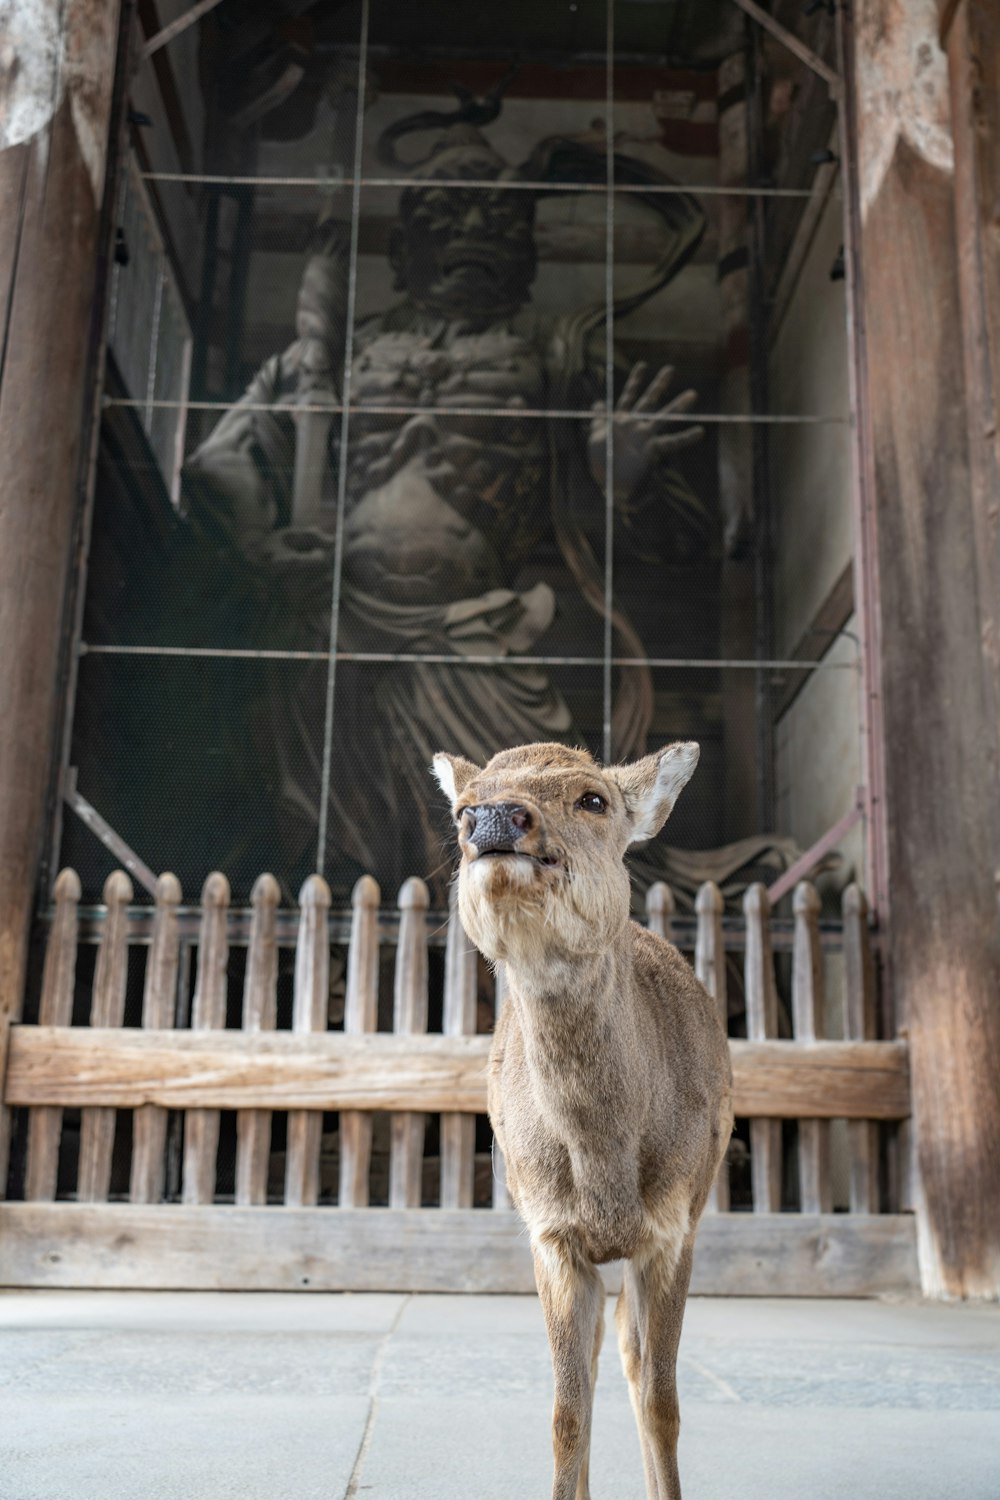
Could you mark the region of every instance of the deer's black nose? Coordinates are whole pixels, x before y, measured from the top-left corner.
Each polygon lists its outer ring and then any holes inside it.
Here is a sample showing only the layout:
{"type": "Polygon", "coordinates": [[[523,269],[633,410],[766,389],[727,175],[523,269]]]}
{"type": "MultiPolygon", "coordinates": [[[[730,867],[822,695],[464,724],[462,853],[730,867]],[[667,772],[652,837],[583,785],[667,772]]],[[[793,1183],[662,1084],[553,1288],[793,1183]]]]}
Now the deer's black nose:
{"type": "Polygon", "coordinates": [[[467,840],[474,843],[480,855],[513,852],[517,842],[535,826],[535,817],[529,809],[517,803],[501,802],[468,807],[463,811],[462,832],[467,840]]]}

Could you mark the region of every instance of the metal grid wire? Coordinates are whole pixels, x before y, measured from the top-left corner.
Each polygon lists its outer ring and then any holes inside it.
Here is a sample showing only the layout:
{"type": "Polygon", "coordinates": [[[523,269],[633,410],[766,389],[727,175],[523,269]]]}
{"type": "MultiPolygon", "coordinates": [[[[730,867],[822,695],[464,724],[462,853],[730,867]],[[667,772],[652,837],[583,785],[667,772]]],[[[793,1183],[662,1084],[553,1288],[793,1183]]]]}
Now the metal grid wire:
{"type": "MultiPolygon", "coordinates": [[[[289,859],[289,867],[328,870],[332,858],[344,863],[344,851],[338,846],[351,805],[335,792],[344,769],[338,762],[339,748],[373,726],[361,720],[377,699],[369,672],[386,668],[385,682],[392,682],[392,670],[427,669],[448,673],[503,671],[511,665],[547,673],[571,703],[584,700],[582,684],[600,674],[599,721],[577,722],[577,732],[607,761],[617,753],[613,729],[619,675],[623,669],[642,668],[651,672],[656,693],[678,696],[681,679],[695,692],[699,686],[717,697],[725,674],[751,674],[762,687],[758,713],[765,711],[768,693],[785,678],[816,672],[857,672],[855,653],[826,655],[821,644],[810,661],[778,650],[758,632],[745,654],[721,651],[693,631],[698,649],[670,649],[671,641],[660,637],[641,655],[616,641],[612,618],[615,610],[629,594],[639,599],[652,574],[642,560],[642,546],[623,534],[620,500],[615,491],[615,427],[605,421],[604,450],[603,513],[588,516],[586,535],[600,571],[603,618],[592,612],[589,624],[580,623],[572,641],[566,631],[541,632],[539,649],[526,647],[511,654],[510,648],[453,650],[389,645],[363,620],[355,619],[345,628],[345,533],[356,497],[352,491],[352,457],[365,439],[379,440],[379,421],[388,436],[412,418],[451,425],[475,423],[484,442],[501,446],[516,423],[525,430],[536,424],[538,445],[550,444],[552,431],[563,428],[583,444],[595,417],[591,405],[583,401],[520,402],[515,413],[506,404],[447,404],[435,399],[373,399],[356,391],[359,330],[372,315],[358,311],[363,299],[376,304],[379,288],[366,284],[371,256],[361,254],[361,238],[373,205],[396,200],[398,193],[431,190],[474,195],[532,194],[565,199],[570,196],[601,203],[604,223],[594,220],[593,234],[602,238],[603,315],[594,326],[593,378],[609,412],[614,408],[623,384],[616,302],[622,300],[625,268],[619,265],[615,247],[623,206],[639,200],[666,200],[680,195],[710,204],[745,204],[749,223],[755,220],[753,205],[838,202],[839,186],[835,168],[821,167],[810,187],[778,187],[759,177],[736,184],[705,179],[673,183],[621,180],[617,165],[620,155],[616,86],[615,1],[606,4],[606,42],[604,56],[603,182],[531,177],[445,177],[372,171],[365,164],[370,147],[365,118],[369,83],[371,11],[385,8],[361,0],[357,41],[339,49],[354,65],[354,116],[345,160],[319,173],[176,171],[149,163],[140,174],[150,191],[232,195],[245,243],[235,243],[230,254],[253,260],[254,215],[262,191],[284,202],[308,205],[317,194],[323,202],[336,192],[349,202],[349,241],[342,271],[346,322],[336,398],[317,403],[295,399],[295,414],[328,416],[336,433],[332,491],[327,497],[324,526],[332,538],[327,562],[310,584],[318,600],[305,639],[287,639],[273,600],[257,606],[234,624],[215,629],[213,609],[207,603],[203,614],[172,611],[166,589],[159,616],[151,625],[149,610],[103,612],[97,597],[91,599],[79,648],[82,658],[82,693],[74,760],[96,764],[102,749],[115,765],[115,756],[96,726],[97,710],[86,705],[88,689],[93,701],[116,702],[127,717],[130,702],[165,700],[176,719],[183,716],[185,701],[193,721],[198,719],[197,704],[208,705],[209,718],[216,711],[218,698],[234,702],[261,694],[266,672],[298,673],[299,700],[287,683],[277,701],[298,713],[300,700],[312,696],[310,726],[303,730],[293,754],[316,763],[309,770],[318,794],[310,852],[289,859]],[[232,674],[238,668],[247,674],[235,688],[232,674]],[[168,676],[149,676],[159,665],[168,676]]],[[[686,460],[688,473],[701,475],[709,492],[714,487],[708,471],[719,463],[715,445],[724,432],[747,430],[759,450],[763,434],[821,431],[838,434],[838,440],[848,443],[850,418],[845,411],[771,410],[755,395],[750,409],[726,409],[713,382],[705,411],[698,400],[690,410],[653,410],[643,415],[651,427],[664,433],[697,424],[708,436],[707,458],[686,460]]],[[[232,392],[212,397],[204,368],[190,400],[187,392],[175,399],[154,397],[148,389],[138,393],[110,392],[105,403],[108,418],[138,410],[148,423],[151,412],[183,408],[189,421],[207,423],[232,413],[237,402],[232,392]]],[[[256,809],[252,808],[228,830],[235,843],[254,846],[257,868],[282,859],[282,835],[274,826],[268,834],[254,832],[256,809]]],[[[274,399],[256,399],[251,392],[238,402],[243,416],[292,425],[287,392],[274,399]]],[[[353,805],[394,805],[376,783],[388,774],[389,757],[376,755],[370,766],[364,766],[361,751],[353,761],[373,783],[353,805]]],[[[171,814],[158,821],[120,812],[128,836],[148,846],[165,837],[171,814]]],[[[143,475],[141,462],[132,454],[106,463],[119,462],[132,486],[156,488],[156,474],[143,475]]],[[[697,584],[682,581],[679,571],[668,586],[679,590],[694,612],[707,607],[697,584]]],[[[184,746],[180,730],[172,737],[181,757],[188,756],[192,780],[203,772],[194,742],[184,746]]],[[[247,339],[242,348],[243,368],[254,368],[275,352],[273,346],[254,349],[247,339]]],[[[212,817],[210,795],[190,810],[192,846],[198,843],[200,819],[212,817]]],[[[664,551],[690,543],[669,533],[657,518],[652,528],[661,527],[664,551]]],[[[260,786],[260,804],[279,797],[276,777],[260,786]]],[[[236,763],[244,752],[231,746],[217,751],[221,762],[230,754],[236,763]]],[[[104,767],[103,784],[112,800],[115,776],[104,767]]],[[[207,601],[217,585],[210,572],[202,588],[207,601]]],[[[232,768],[220,765],[216,786],[219,791],[232,768]]],[[[260,823],[280,821],[272,806],[260,823]]],[[[754,506],[767,505],[767,495],[754,493],[754,506]]],[[[713,514],[703,524],[714,531],[720,523],[713,514]]],[[[215,376],[215,386],[231,384],[231,370],[224,379],[215,376]]],[[[764,482],[757,474],[751,485],[759,489],[764,482]]],[[[91,596],[96,595],[98,579],[92,576],[91,596]]],[[[158,865],[156,849],[150,848],[148,857],[158,865]]],[[[191,848],[189,865],[196,866],[195,847],[191,848]]],[[[148,778],[155,762],[148,761],[144,774],[148,778]]],[[[79,847],[79,830],[70,844],[79,847]]],[[[256,734],[265,738],[267,730],[258,727],[256,734]]],[[[640,528],[647,523],[641,516],[635,523],[640,528]]],[[[660,569],[661,580],[670,569],[660,569]]]]}

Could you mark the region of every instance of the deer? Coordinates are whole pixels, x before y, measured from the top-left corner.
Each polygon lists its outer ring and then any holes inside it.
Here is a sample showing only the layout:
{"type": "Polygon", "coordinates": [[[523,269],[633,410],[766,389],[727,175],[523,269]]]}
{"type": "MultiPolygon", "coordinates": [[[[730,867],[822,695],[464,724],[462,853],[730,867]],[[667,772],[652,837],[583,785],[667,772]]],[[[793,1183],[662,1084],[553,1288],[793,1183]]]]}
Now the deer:
{"type": "Polygon", "coordinates": [[[505,966],[506,1000],[494,1029],[487,1072],[488,1112],[503,1157],[511,1199],[527,1228],[554,1376],[552,1500],[588,1500],[592,1405],[604,1324],[605,1291],[598,1266],[622,1261],[622,1286],[615,1312],[620,1354],[639,1435],[648,1500],[680,1500],[676,1359],[691,1271],[695,1230],[732,1133],[732,1084],[728,1045],[714,1002],[677,949],[630,918],[631,895],[625,850],[658,834],[699,760],[698,744],[678,741],[629,765],[600,765],[587,751],[550,742],[499,751],[483,769],[459,755],[435,754],[432,771],[452,806],[459,846],[458,909],[464,931],[491,963],[505,966]]]}

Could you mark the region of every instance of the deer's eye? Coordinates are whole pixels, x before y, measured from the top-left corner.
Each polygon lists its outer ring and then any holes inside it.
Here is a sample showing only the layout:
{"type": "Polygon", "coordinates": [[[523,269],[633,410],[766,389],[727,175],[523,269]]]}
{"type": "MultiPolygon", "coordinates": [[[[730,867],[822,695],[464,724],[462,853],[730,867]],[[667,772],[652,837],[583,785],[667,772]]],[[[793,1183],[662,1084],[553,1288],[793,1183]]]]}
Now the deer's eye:
{"type": "Polygon", "coordinates": [[[587,792],[578,799],[577,806],[582,810],[592,813],[600,814],[606,811],[607,804],[605,799],[597,793],[587,792]]]}

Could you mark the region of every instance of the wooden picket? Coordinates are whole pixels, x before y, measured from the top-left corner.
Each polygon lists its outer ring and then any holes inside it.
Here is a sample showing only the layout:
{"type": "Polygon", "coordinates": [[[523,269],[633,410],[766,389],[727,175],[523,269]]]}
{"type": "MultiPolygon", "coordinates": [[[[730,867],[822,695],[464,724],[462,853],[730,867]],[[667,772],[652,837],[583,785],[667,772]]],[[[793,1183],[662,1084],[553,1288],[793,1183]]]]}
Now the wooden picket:
{"type": "MultiPolygon", "coordinates": [[[[174,1027],[179,951],[177,908],[182,898],[180,883],[171,873],[165,873],[157,880],[153,933],[146,967],[143,998],[142,1025],[144,1029],[165,1031],[174,1027]]],[[[160,1106],[149,1104],[137,1107],[134,1113],[130,1189],[130,1200],[134,1203],[158,1203],[163,1196],[168,1112],[160,1106]]]]}
{"type": "MultiPolygon", "coordinates": [[[[244,1033],[253,1034],[273,1031],[276,1024],[278,957],[275,916],[280,896],[278,884],[272,875],[265,873],[258,878],[251,893],[252,916],[243,994],[242,1025],[244,1033]]],[[[266,1204],[272,1121],[271,1110],[245,1109],[237,1112],[237,1146],[234,1200],[241,1206],[266,1204]]]]}
{"type": "MultiPolygon", "coordinates": [[[[46,952],[39,1010],[39,1024],[48,1026],[69,1027],[72,1017],[77,951],[77,907],[82,893],[79,878],[73,870],[63,870],[57,878],[54,890],[55,913],[46,952]]],[[[63,1110],[58,1106],[38,1106],[30,1113],[26,1173],[26,1198],[36,1201],[50,1201],[56,1199],[58,1160],[63,1110]]]]}
{"type": "MultiPolygon", "coordinates": [[[[122,871],[115,871],[105,881],[103,894],[108,916],[97,959],[90,1017],[91,1027],[117,1028],[123,1024],[128,964],[127,925],[127,906],[133,895],[132,883],[122,871]]],[[[100,1202],[107,1200],[110,1186],[116,1120],[114,1107],[89,1107],[82,1110],[77,1194],[79,1201],[100,1202]]]]}
{"type": "MultiPolygon", "coordinates": [[[[845,1004],[845,1032],[848,1037],[859,1042],[872,1041],[876,1035],[876,1006],[873,968],[868,935],[867,900],[857,884],[851,884],[844,891],[842,901],[844,932],[845,1004]]],[[[879,1204],[878,1167],[878,1126],[866,1120],[851,1120],[848,1125],[850,1181],[850,1209],[856,1213],[877,1213],[879,1204]]]]}
{"type": "MultiPolygon", "coordinates": [[[[477,1010],[477,951],[463,930],[457,907],[457,888],[453,885],[451,890],[443,1002],[443,1033],[447,1036],[471,1036],[476,1034],[477,1010]]],[[[440,1205],[442,1209],[468,1209],[473,1207],[474,1189],[475,1115],[449,1111],[440,1117],[440,1205]]]]}
{"type": "MultiPolygon", "coordinates": [[[[695,954],[695,973],[716,1001],[719,1019],[723,1030],[728,1032],[728,1004],[725,954],[722,921],[724,903],[721,891],[714,882],[705,882],[696,895],[697,930],[695,954]]],[[[730,1208],[730,1186],[728,1160],[723,1160],[711,1189],[706,1207],[707,1212],[724,1212],[730,1208]]]]}
{"type": "MultiPolygon", "coordinates": [[[[352,921],[348,959],[344,1029],[347,1036],[364,1036],[377,1030],[379,945],[377,915],[382,893],[373,878],[366,875],[357,881],[352,894],[352,921]]],[[[370,1113],[345,1108],[340,1114],[340,1162],[339,1203],[342,1208],[366,1208],[369,1203],[369,1179],[372,1144],[372,1118],[370,1113]]]]}
{"type": "MultiPolygon", "coordinates": [[[[770,930],[770,902],[764,885],[755,883],[746,890],[743,903],[746,925],[745,973],[747,1032],[749,1040],[761,1042],[776,1037],[778,1004],[770,930]]],[[[780,1212],[782,1183],[781,1125],[777,1119],[761,1118],[751,1121],[751,1175],[754,1212],[780,1212]]]]}
{"type": "MultiPolygon", "coordinates": [[[[323,878],[315,874],[306,881],[300,894],[300,922],[296,955],[292,1029],[296,1034],[326,1032],[329,1006],[329,957],[328,912],[330,904],[330,890],[323,878]]],[[[288,1115],[286,1155],[285,1204],[294,1207],[314,1206],[319,1199],[322,1113],[316,1110],[291,1110],[288,1115]]]]}
{"type": "MultiPolygon", "coordinates": [[[[429,892],[423,880],[413,877],[404,884],[399,894],[400,928],[396,960],[394,995],[394,1031],[397,1035],[416,1036],[426,1033],[428,1013],[428,962],[426,938],[426,914],[429,904],[429,892]]],[[[389,1188],[389,1208],[419,1208],[422,1200],[422,1163],[426,1119],[423,1114],[408,1111],[395,1113],[392,1117],[389,1188]]]]}
{"type": "MultiPolygon", "coordinates": [[[[229,912],[229,884],[219,872],[205,880],[199,914],[184,908],[174,876],[159,878],[154,909],[130,909],[131,885],[119,871],[107,881],[88,1026],[72,1026],[80,883],[66,870],[57,881],[37,1022],[13,1027],[3,1103],[28,1110],[25,1202],[0,1203],[0,1284],[526,1290],[531,1284],[530,1256],[508,1193],[501,1153],[494,1151],[493,1213],[475,1210],[475,1117],[485,1111],[488,1037],[477,1035],[479,963],[452,901],[445,934],[428,930],[429,891],[421,880],[408,880],[398,895],[398,926],[381,927],[379,887],[367,876],[357,882],[350,916],[344,1031],[328,1028],[330,943],[348,938],[343,916],[331,917],[329,888],[318,875],[304,882],[297,915],[280,911],[278,886],[269,874],[256,881],[250,914],[229,912]],[[65,1108],[81,1110],[81,1148],[75,1202],[57,1198],[59,1135],[65,1108]],[[134,1110],[129,1202],[109,1202],[116,1110],[134,1110]],[[336,1110],[340,1119],[338,1208],[319,1208],[322,1120],[336,1110]],[[369,1208],[374,1113],[390,1118],[388,1208],[369,1208]],[[235,1200],[227,1204],[216,1188],[220,1109],[237,1111],[235,1200]],[[282,1211],[266,1206],[273,1110],[289,1114],[282,1211]],[[181,1202],[164,1202],[167,1111],[183,1112],[184,1138],[181,1202]],[[130,943],[148,943],[140,1027],[123,1027],[130,943]],[[392,1034],[377,1032],[380,941],[396,941],[392,1034]],[[442,1034],[428,1035],[429,943],[445,941],[442,1034]],[[230,935],[247,946],[240,1030],[227,1029],[230,935]],[[276,1031],[279,946],[296,947],[291,1031],[276,1031]],[[425,1121],[440,1116],[440,1208],[425,1208],[425,1121]],[[196,940],[197,970],[190,1026],[183,1025],[185,978],[177,953],[196,940]]],[[[878,1212],[879,1121],[901,1126],[909,1115],[907,1043],[875,1039],[874,977],[864,896],[855,886],[845,891],[841,927],[821,926],[819,897],[804,882],[794,891],[794,932],[778,923],[780,940],[792,953],[790,1008],[794,1038],[780,1041],[770,906],[763,886],[747,890],[741,926],[725,917],[721,892],[709,883],[697,893],[695,923],[677,915],[669,888],[654,885],[646,901],[650,929],[680,939],[726,1023],[726,950],[743,950],[748,1037],[730,1040],[736,1115],[750,1123],[752,1214],[730,1211],[730,1172],[723,1166],[699,1234],[693,1285],[702,1291],[855,1294],[911,1289],[917,1283],[913,1217],[878,1212]],[[822,945],[843,947],[846,1038],[827,1041],[821,961],[822,945]],[[833,1215],[829,1130],[833,1117],[848,1120],[852,1211],[833,1215]],[[797,1121],[800,1212],[782,1212],[783,1119],[797,1121]]],[[[502,965],[495,978],[495,1015],[506,1002],[502,965]]]]}
{"type": "MultiPolygon", "coordinates": [[[[813,885],[803,881],[796,886],[793,901],[795,924],[792,978],[792,1001],[793,1029],[796,1040],[814,1042],[824,1037],[825,1025],[823,974],[819,930],[820,899],[813,885]]],[[[829,1121],[805,1118],[798,1122],[798,1147],[800,1206],[804,1213],[827,1213],[832,1211],[832,1190],[830,1170],[830,1128],[829,1121]]]]}
{"type": "MultiPolygon", "coordinates": [[[[195,992],[191,1020],[191,1031],[222,1030],[226,1022],[228,946],[226,914],[230,898],[229,882],[224,875],[214,872],[207,877],[202,892],[202,913],[195,992]]],[[[182,1198],[186,1204],[206,1204],[213,1201],[216,1181],[216,1165],[220,1125],[218,1110],[198,1108],[187,1111],[185,1123],[182,1198]]]]}
{"type": "Polygon", "coordinates": [[[673,941],[673,919],[675,904],[672,892],[665,882],[656,882],[650,886],[646,896],[646,907],[647,925],[649,930],[668,941],[673,941]]]}

